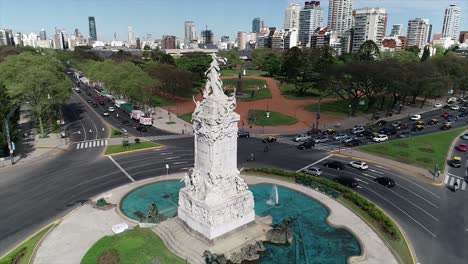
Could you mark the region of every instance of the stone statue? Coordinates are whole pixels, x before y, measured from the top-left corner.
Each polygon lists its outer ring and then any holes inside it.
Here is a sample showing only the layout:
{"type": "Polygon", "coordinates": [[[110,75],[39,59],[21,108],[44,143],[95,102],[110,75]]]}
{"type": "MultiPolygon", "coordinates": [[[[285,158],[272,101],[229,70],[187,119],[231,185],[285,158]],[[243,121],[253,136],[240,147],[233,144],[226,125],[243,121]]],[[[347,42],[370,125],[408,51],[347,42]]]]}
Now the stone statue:
{"type": "Polygon", "coordinates": [[[267,240],[272,243],[279,244],[284,244],[291,243],[293,239],[293,236],[292,225],[297,219],[298,218],[293,216],[285,219],[279,224],[276,224],[272,225],[272,229],[268,231],[267,236],[267,240]]]}
{"type": "Polygon", "coordinates": [[[149,208],[146,215],[143,219],[139,219],[144,223],[158,223],[166,219],[167,218],[160,214],[159,215],[158,208],[155,202],[153,202],[149,207],[149,208]]]}
{"type": "Polygon", "coordinates": [[[225,255],[214,254],[209,251],[210,250],[205,250],[203,254],[203,258],[204,258],[206,264],[227,264],[227,259],[223,256],[225,255]]]}

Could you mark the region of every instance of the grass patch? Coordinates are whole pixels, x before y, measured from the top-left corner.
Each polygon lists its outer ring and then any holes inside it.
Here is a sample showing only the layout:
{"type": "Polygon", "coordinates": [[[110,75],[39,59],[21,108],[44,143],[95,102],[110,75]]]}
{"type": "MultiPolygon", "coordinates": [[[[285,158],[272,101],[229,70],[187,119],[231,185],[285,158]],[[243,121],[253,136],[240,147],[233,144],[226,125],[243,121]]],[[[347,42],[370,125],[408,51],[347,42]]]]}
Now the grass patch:
{"type": "Polygon", "coordinates": [[[443,171],[446,165],[447,154],[454,139],[468,128],[464,127],[459,129],[419,136],[392,141],[384,143],[375,144],[361,147],[359,149],[367,152],[377,154],[407,164],[415,165],[431,171],[434,169],[435,164],[438,164],[441,171],[443,171]]]}
{"type": "Polygon", "coordinates": [[[164,106],[174,105],[176,103],[173,100],[156,95],[147,93],[149,97],[148,100],[148,104],[159,107],[164,106]]]}
{"type": "MultiPolygon", "coordinates": [[[[272,97],[270,90],[267,88],[262,88],[258,90],[256,88],[254,89],[244,90],[244,94],[236,97],[240,101],[254,101],[258,100],[271,99],[272,97]]],[[[234,90],[228,89],[229,90],[225,90],[225,94],[229,96],[234,92],[234,90]]]]}
{"type": "Polygon", "coordinates": [[[173,121],[168,121],[170,122],[166,122],[166,124],[170,125],[175,124],[177,123],[173,121]]]}
{"type": "Polygon", "coordinates": [[[259,126],[270,126],[291,125],[297,123],[297,119],[293,117],[276,112],[270,110],[270,114],[268,118],[266,116],[266,111],[260,110],[251,110],[253,111],[249,111],[249,124],[251,124],[259,126]]]}
{"type": "MultiPolygon", "coordinates": [[[[264,80],[253,79],[247,78],[241,78],[242,86],[245,92],[245,89],[257,89],[257,87],[263,88],[266,84],[266,81],[264,80]]],[[[237,78],[235,79],[227,79],[223,80],[224,87],[225,86],[230,86],[228,87],[236,88],[237,86],[238,80],[237,78]]]]}
{"type": "Polygon", "coordinates": [[[139,150],[156,147],[160,146],[160,144],[155,143],[147,141],[143,141],[145,142],[135,143],[131,143],[127,146],[125,147],[122,145],[113,145],[107,146],[105,153],[105,155],[108,155],[115,154],[128,151],[139,150]]]}
{"type": "Polygon", "coordinates": [[[21,264],[27,264],[29,261],[34,250],[34,249],[41,239],[51,228],[55,226],[55,224],[52,224],[47,227],[28,240],[26,241],[11,252],[3,258],[0,261],[1,264],[14,264],[12,263],[21,264]],[[18,258],[18,259],[17,263],[13,261],[18,258]],[[23,254],[22,257],[18,257],[22,254],[23,254]]]}
{"type": "MultiPolygon", "coordinates": [[[[320,105],[320,112],[326,114],[336,116],[340,116],[344,117],[350,115],[350,110],[349,103],[345,101],[337,99],[337,100],[333,101],[323,102],[320,105]]],[[[359,115],[365,113],[367,109],[367,105],[359,105],[356,110],[355,115],[359,115]]],[[[313,112],[317,112],[318,108],[318,104],[312,104],[305,107],[306,110],[309,111],[313,112]]]]}
{"type": "MultiPolygon", "coordinates": [[[[239,73],[243,73],[241,72],[243,71],[239,70],[223,69],[221,72],[221,76],[238,76],[239,73]]],[[[266,76],[268,73],[266,71],[258,70],[246,70],[246,75],[249,76],[266,76]]]]}
{"type": "Polygon", "coordinates": [[[178,116],[179,118],[189,123],[192,123],[192,120],[191,122],[193,112],[190,112],[185,114],[179,115],[178,116]]]}
{"type": "Polygon", "coordinates": [[[123,136],[123,135],[122,131],[116,129],[112,127],[111,130],[111,138],[122,138],[123,136]]]}
{"type": "Polygon", "coordinates": [[[283,82],[278,81],[277,84],[279,87],[281,91],[281,93],[285,98],[293,100],[305,100],[318,99],[321,95],[321,94],[320,90],[316,89],[311,89],[307,91],[304,95],[301,95],[297,94],[294,84],[283,82]]]}
{"type": "Polygon", "coordinates": [[[100,257],[108,252],[117,252],[121,263],[143,264],[152,263],[153,260],[157,258],[161,263],[168,264],[182,264],[186,263],[183,259],[171,253],[165,246],[161,239],[150,229],[137,228],[125,232],[117,235],[103,237],[91,247],[82,259],[81,264],[94,264],[99,263],[100,257]]]}

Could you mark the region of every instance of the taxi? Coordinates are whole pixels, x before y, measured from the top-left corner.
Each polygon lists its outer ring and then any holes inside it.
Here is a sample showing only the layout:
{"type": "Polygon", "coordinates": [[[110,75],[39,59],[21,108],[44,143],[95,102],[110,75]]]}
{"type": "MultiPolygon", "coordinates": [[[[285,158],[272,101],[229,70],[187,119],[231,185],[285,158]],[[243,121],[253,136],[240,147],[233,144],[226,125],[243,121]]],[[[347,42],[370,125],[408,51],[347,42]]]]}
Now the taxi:
{"type": "Polygon", "coordinates": [[[459,156],[454,156],[452,160],[450,161],[450,165],[455,168],[457,168],[461,167],[461,157],[459,156]]]}

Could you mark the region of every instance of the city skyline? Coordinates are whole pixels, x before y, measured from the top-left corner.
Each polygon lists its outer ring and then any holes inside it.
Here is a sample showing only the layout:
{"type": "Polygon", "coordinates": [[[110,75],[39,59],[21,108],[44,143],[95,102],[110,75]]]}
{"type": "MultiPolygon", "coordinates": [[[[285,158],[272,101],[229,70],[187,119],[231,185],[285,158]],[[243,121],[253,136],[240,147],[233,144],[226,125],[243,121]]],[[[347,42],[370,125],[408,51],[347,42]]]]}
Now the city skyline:
{"type": "MultiPolygon", "coordinates": [[[[118,5],[110,5],[106,3],[96,3],[89,0],[80,1],[70,0],[65,3],[54,5],[60,1],[53,0],[46,6],[35,3],[29,4],[27,10],[22,3],[0,0],[0,28],[8,28],[18,32],[27,33],[34,32],[38,34],[42,28],[51,33],[54,27],[65,28],[69,33],[78,27],[85,37],[89,37],[88,24],[88,16],[95,16],[98,39],[106,41],[114,39],[114,32],[119,40],[126,40],[128,35],[128,25],[133,27],[135,37],[143,38],[148,34],[152,34],[156,38],[160,38],[164,35],[174,35],[184,40],[184,21],[194,21],[199,28],[208,25],[209,29],[213,30],[216,40],[223,35],[230,36],[231,40],[235,39],[238,31],[250,32],[252,19],[258,17],[264,20],[267,26],[283,27],[285,10],[289,3],[297,3],[303,6],[305,1],[290,1],[284,0],[275,2],[260,0],[254,2],[242,0],[238,3],[203,0],[196,2],[183,0],[176,4],[169,1],[160,1],[156,3],[144,0],[139,0],[131,3],[123,2],[118,5]],[[44,14],[39,20],[35,14],[44,14]],[[245,9],[246,4],[252,7],[245,9]],[[115,14],[126,14],[124,16],[115,14]],[[185,8],[181,9],[182,4],[185,8]]],[[[353,9],[368,7],[375,7],[386,8],[388,15],[388,24],[407,24],[408,20],[418,17],[429,19],[433,25],[433,33],[441,33],[444,16],[444,10],[451,4],[459,5],[462,9],[461,30],[468,30],[468,2],[463,0],[415,0],[411,1],[397,0],[353,0],[353,9]]],[[[328,8],[329,0],[320,1],[324,12],[323,26],[327,26],[328,8]]],[[[402,33],[406,34],[405,26],[402,33]]],[[[387,30],[386,35],[391,33],[387,30]]]]}

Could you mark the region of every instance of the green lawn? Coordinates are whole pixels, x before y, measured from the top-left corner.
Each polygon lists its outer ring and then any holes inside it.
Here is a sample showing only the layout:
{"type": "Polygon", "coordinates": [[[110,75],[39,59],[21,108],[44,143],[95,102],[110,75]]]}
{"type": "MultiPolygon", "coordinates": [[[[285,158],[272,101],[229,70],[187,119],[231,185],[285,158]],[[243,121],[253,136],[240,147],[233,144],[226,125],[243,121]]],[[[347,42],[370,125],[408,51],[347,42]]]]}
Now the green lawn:
{"type": "MultiPolygon", "coordinates": [[[[322,102],[320,105],[320,112],[323,113],[330,115],[345,117],[350,115],[350,110],[349,105],[350,104],[345,101],[339,100],[335,100],[337,101],[322,102]]],[[[318,107],[317,104],[312,104],[305,107],[306,111],[317,112],[318,107]]],[[[367,106],[365,105],[359,105],[357,110],[355,113],[356,115],[363,114],[367,108],[367,106]]]]}
{"type": "Polygon", "coordinates": [[[250,117],[249,120],[249,124],[251,124],[259,126],[270,126],[291,125],[297,123],[297,119],[293,117],[281,114],[281,113],[270,111],[270,114],[268,118],[266,116],[266,111],[260,110],[253,110],[249,112],[249,116],[251,117],[255,116],[255,120],[250,120],[250,117]]]}
{"type": "Polygon", "coordinates": [[[389,142],[360,147],[359,149],[368,152],[377,154],[403,163],[415,165],[431,171],[433,171],[436,163],[437,164],[442,172],[447,162],[447,156],[450,146],[455,138],[468,128],[464,127],[459,129],[420,136],[391,141],[389,142]]]}
{"type": "MultiPolygon", "coordinates": [[[[263,88],[266,83],[266,81],[264,80],[252,79],[246,78],[242,78],[242,85],[243,89],[257,89],[257,87],[263,88]]],[[[234,79],[227,79],[223,80],[223,82],[224,86],[228,86],[236,89],[238,80],[237,78],[234,79]]]]}
{"type": "MultiPolygon", "coordinates": [[[[236,98],[240,101],[248,102],[249,101],[254,101],[259,100],[270,99],[273,97],[272,96],[269,89],[267,88],[262,88],[258,90],[254,89],[244,90],[243,95],[239,96],[236,98]]],[[[235,91],[233,90],[229,89],[224,91],[229,96],[235,91]]]]}
{"type": "Polygon", "coordinates": [[[159,107],[163,106],[174,105],[175,103],[173,100],[156,95],[155,95],[148,93],[149,98],[148,99],[150,105],[158,106],[159,107]]]}
{"type": "Polygon", "coordinates": [[[157,147],[161,145],[152,142],[144,141],[145,142],[135,143],[130,143],[129,146],[125,147],[121,144],[117,145],[113,145],[107,146],[105,153],[105,155],[110,155],[128,151],[139,150],[157,147]]]}
{"type": "Polygon", "coordinates": [[[163,264],[182,264],[186,263],[183,259],[173,254],[167,249],[162,241],[151,229],[141,228],[136,228],[117,235],[103,237],[92,246],[85,255],[80,264],[94,264],[99,263],[99,257],[105,252],[109,250],[115,250],[118,252],[120,259],[120,263],[145,264],[152,263],[153,260],[157,258],[163,264]]]}
{"type": "Polygon", "coordinates": [[[121,138],[123,137],[123,133],[121,131],[114,128],[111,128],[111,138],[121,138]]]}
{"type": "MultiPolygon", "coordinates": [[[[246,75],[249,76],[266,76],[268,73],[264,71],[258,70],[246,70],[246,75]]],[[[239,72],[241,72],[241,70],[235,70],[223,69],[221,72],[221,76],[238,76],[239,72]]]]}
{"type": "Polygon", "coordinates": [[[295,100],[304,100],[317,99],[320,97],[321,93],[318,89],[311,89],[307,91],[304,95],[297,95],[294,84],[283,82],[277,81],[277,83],[280,89],[283,96],[288,99],[295,100]]]}
{"type": "Polygon", "coordinates": [[[191,119],[192,117],[193,112],[191,112],[189,113],[184,114],[177,116],[181,119],[189,123],[192,123],[191,119]]]}
{"type": "Polygon", "coordinates": [[[31,238],[19,246],[10,253],[0,260],[0,263],[6,263],[11,264],[9,263],[24,264],[28,264],[34,249],[40,240],[55,224],[52,224],[47,227],[31,238]],[[7,261],[9,258],[17,254],[25,248],[25,252],[18,262],[11,262],[7,261]]]}

